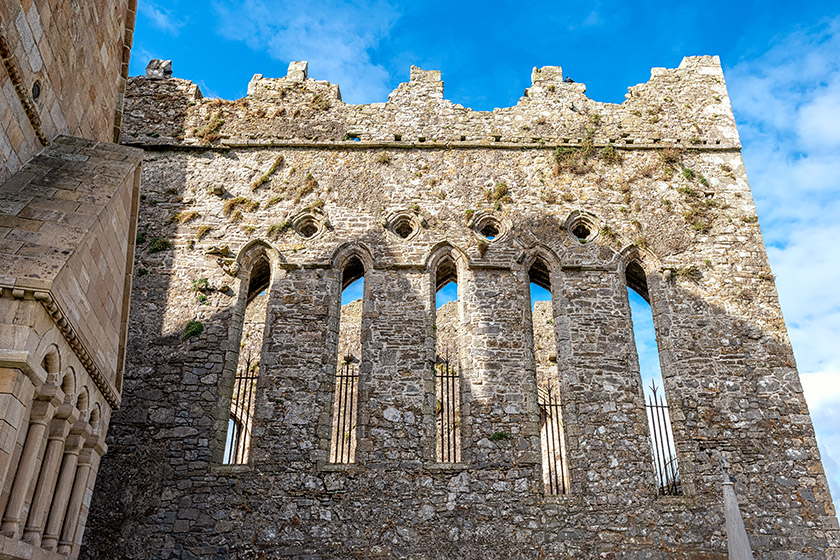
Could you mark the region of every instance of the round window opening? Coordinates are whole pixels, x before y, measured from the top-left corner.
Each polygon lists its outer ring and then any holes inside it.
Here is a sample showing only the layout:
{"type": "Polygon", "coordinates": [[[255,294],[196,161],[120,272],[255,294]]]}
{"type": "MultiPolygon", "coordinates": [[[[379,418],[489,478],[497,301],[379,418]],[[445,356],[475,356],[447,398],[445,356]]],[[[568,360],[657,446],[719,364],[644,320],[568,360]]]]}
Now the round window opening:
{"type": "Polygon", "coordinates": [[[312,237],[318,233],[319,229],[314,219],[309,218],[302,221],[298,226],[298,230],[301,236],[308,238],[312,237]]]}
{"type": "Polygon", "coordinates": [[[501,222],[496,218],[487,214],[481,214],[475,220],[472,225],[473,230],[477,236],[488,242],[498,241],[505,236],[509,228],[509,224],[501,222]]]}
{"type": "Polygon", "coordinates": [[[572,232],[579,241],[583,242],[587,241],[591,234],[589,227],[583,223],[579,223],[573,228],[572,232]]]}
{"type": "Polygon", "coordinates": [[[32,96],[33,100],[37,100],[40,96],[41,92],[41,86],[40,81],[36,80],[33,85],[32,88],[32,96]]]}
{"type": "Polygon", "coordinates": [[[486,239],[491,241],[496,239],[499,235],[499,229],[495,224],[491,223],[485,223],[480,227],[479,231],[486,239]]]}
{"type": "Polygon", "coordinates": [[[403,239],[407,239],[413,232],[414,228],[410,220],[410,219],[404,217],[399,219],[395,222],[393,226],[393,230],[397,235],[403,239]]]}

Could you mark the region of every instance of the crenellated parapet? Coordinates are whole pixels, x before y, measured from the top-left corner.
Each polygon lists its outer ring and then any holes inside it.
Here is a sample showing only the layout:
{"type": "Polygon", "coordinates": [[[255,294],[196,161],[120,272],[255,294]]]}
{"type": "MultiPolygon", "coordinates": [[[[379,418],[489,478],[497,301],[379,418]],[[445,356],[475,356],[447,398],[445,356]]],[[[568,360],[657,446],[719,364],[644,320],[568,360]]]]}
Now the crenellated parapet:
{"type": "Polygon", "coordinates": [[[140,77],[131,79],[128,90],[123,142],[141,145],[223,146],[230,145],[301,144],[341,145],[360,142],[415,146],[460,146],[605,145],[625,149],[676,146],[695,148],[738,149],[740,144],[718,57],[686,57],[677,69],[653,68],[649,82],[631,87],[623,104],[600,103],[587,98],[585,85],[563,78],[561,67],[545,67],[532,71],[532,84],[515,106],[477,112],[445,99],[440,72],[411,67],[410,80],[397,86],[385,103],[354,105],[343,103],[338,85],[309,78],[306,62],[293,62],[284,78],[266,78],[257,73],[249,84],[247,97],[234,101],[202,98],[195,84],[174,78],[140,77]]]}

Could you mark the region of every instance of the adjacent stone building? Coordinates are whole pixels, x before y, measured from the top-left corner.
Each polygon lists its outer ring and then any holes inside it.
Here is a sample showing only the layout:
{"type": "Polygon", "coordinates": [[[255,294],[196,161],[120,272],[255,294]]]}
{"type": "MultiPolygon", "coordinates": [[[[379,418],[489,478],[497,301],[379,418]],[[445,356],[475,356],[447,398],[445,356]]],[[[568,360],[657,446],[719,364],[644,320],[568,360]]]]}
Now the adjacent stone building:
{"type": "Polygon", "coordinates": [[[516,106],[480,113],[445,100],[440,73],[415,68],[384,104],[347,105],[336,85],[308,78],[306,63],[293,63],[284,79],[255,76],[241,100],[203,99],[195,84],[173,77],[164,62],[128,82],[121,143],[145,149],[123,406],[114,416],[81,555],[90,558],[726,558],[721,476],[732,476],[753,550],[759,559],[838,559],[838,526],[761,237],[720,64],[716,57],[689,57],[676,69],[655,68],[649,82],[632,87],[621,105],[593,102],[555,66],[533,70],[532,84],[516,106]],[[638,291],[652,306],[675,451],[664,456],[647,420],[626,289],[638,291]],[[435,292],[453,280],[458,286],[458,301],[446,312],[456,327],[436,323],[435,292]],[[352,313],[341,310],[342,291],[363,278],[363,298],[352,313]],[[454,332],[456,350],[442,371],[437,330],[454,332]],[[531,312],[530,283],[549,289],[553,300],[531,312]],[[655,460],[665,457],[679,472],[663,485],[655,460]],[[258,368],[242,357],[259,337],[258,368]],[[358,328],[339,332],[352,314],[358,328]]]}
{"type": "Polygon", "coordinates": [[[105,437],[113,409],[120,404],[139,193],[141,150],[111,143],[119,137],[121,109],[134,23],[135,1],[98,3],[58,0],[0,1],[0,221],[0,559],[54,559],[78,556],[100,459],[106,450],[105,437]]]}

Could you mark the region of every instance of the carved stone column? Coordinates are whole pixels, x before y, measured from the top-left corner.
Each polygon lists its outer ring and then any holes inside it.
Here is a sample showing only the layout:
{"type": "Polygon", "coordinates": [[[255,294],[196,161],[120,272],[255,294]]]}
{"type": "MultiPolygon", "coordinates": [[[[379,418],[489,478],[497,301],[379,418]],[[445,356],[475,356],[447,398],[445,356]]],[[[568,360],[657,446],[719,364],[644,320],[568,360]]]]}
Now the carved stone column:
{"type": "Polygon", "coordinates": [[[41,547],[47,550],[55,551],[61,531],[71,492],[74,486],[74,481],[76,477],[78,460],[82,447],[90,433],[90,428],[86,420],[80,420],[73,425],[65,442],[64,455],[60,471],[42,540],[41,547]]]}
{"type": "Polygon", "coordinates": [[[58,543],[58,553],[64,555],[71,555],[75,544],[78,548],[77,538],[81,535],[80,527],[81,511],[87,489],[93,486],[91,478],[95,478],[96,468],[106,449],[103,436],[95,434],[87,438],[79,457],[76,475],[66,513],[60,539],[58,543]]]}
{"type": "Polygon", "coordinates": [[[41,537],[49,507],[52,499],[65,444],[65,440],[71,427],[79,419],[79,412],[72,404],[64,403],[58,410],[50,426],[48,441],[24,533],[23,539],[34,546],[40,546],[41,537]]]}
{"type": "Polygon", "coordinates": [[[27,499],[30,495],[31,484],[35,477],[35,472],[40,463],[44,448],[44,442],[47,426],[56,408],[60,404],[63,394],[58,386],[46,385],[40,388],[38,399],[33,403],[27,435],[15,475],[13,484],[0,528],[3,535],[16,539],[20,537],[20,530],[25,518],[27,499]]]}
{"type": "Polygon", "coordinates": [[[82,539],[85,529],[92,497],[102,456],[106,454],[108,449],[106,444],[104,435],[107,431],[107,426],[102,429],[102,434],[93,448],[94,452],[91,456],[90,461],[90,469],[87,480],[87,485],[84,490],[83,495],[83,499],[75,529],[75,535],[69,555],[70,558],[77,558],[80,552],[82,539]]]}
{"type": "Polygon", "coordinates": [[[33,401],[35,385],[29,377],[20,369],[12,368],[0,368],[0,424],[0,490],[5,489],[7,476],[14,476],[15,454],[16,443],[23,438],[28,425],[29,414],[33,401]]]}

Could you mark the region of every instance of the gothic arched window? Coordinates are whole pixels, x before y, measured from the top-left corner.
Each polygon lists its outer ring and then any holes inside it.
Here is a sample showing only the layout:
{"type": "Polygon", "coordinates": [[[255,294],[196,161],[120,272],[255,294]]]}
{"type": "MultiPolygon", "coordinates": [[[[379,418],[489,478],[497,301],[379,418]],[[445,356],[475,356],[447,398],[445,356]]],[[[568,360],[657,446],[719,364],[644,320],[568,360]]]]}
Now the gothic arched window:
{"type": "Polygon", "coordinates": [[[261,354],[263,346],[267,306],[269,296],[268,289],[271,278],[271,269],[268,259],[263,255],[256,258],[251,265],[245,292],[245,307],[241,317],[242,323],[237,364],[233,380],[222,464],[248,464],[250,456],[251,441],[261,354]]]}

